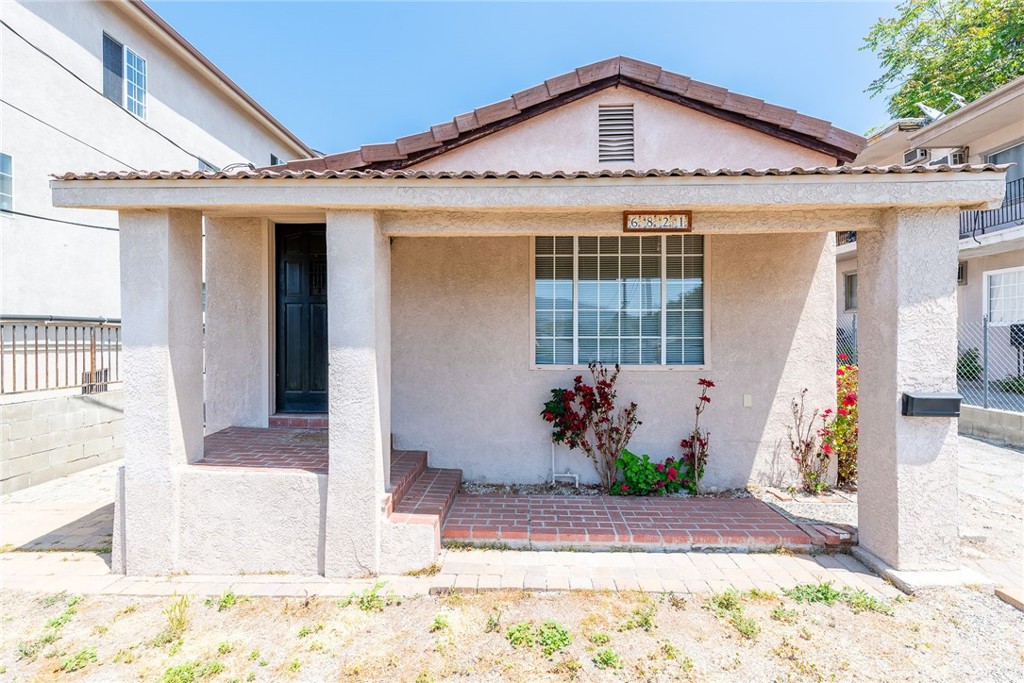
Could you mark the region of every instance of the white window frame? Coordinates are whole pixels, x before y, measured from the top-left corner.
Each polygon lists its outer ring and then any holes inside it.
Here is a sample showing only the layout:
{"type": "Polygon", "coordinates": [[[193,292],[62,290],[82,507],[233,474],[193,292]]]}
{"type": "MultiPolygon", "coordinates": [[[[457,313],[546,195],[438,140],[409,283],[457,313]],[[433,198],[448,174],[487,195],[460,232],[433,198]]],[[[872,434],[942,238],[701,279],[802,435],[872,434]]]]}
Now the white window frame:
{"type": "Polygon", "coordinates": [[[986,271],[983,274],[982,282],[983,292],[983,315],[989,318],[991,326],[998,327],[1008,326],[1015,323],[1011,322],[991,322],[990,299],[990,275],[996,275],[1005,274],[1013,272],[1024,272],[1024,266],[1019,266],[986,271]]]}
{"type": "MultiPolygon", "coordinates": [[[[587,364],[537,364],[536,359],[536,237],[560,237],[570,236],[574,238],[573,266],[573,334],[574,356],[578,354],[578,247],[576,240],[580,237],[598,237],[621,236],[621,233],[588,233],[568,235],[555,233],[542,235],[536,234],[530,235],[530,265],[528,270],[529,300],[529,337],[527,343],[529,354],[528,369],[538,371],[581,371],[587,368],[587,364]]],[[[657,364],[621,365],[624,370],[646,372],[697,372],[706,370],[709,364],[709,352],[711,348],[711,310],[710,306],[712,290],[710,235],[697,232],[703,236],[703,322],[704,362],[700,364],[681,364],[677,365],[657,364]]],[[[667,254],[662,246],[662,302],[665,303],[665,265],[667,254]]],[[[664,343],[667,321],[667,317],[662,310],[662,340],[664,343]]],[[[666,358],[666,345],[662,343],[662,360],[666,358]]]]}
{"type": "Polygon", "coordinates": [[[127,111],[144,122],[148,119],[148,101],[149,83],[148,60],[127,45],[122,43],[123,74],[122,76],[123,84],[122,107],[127,111]],[[145,86],[142,90],[143,95],[143,99],[141,103],[142,113],[141,116],[129,106],[130,101],[129,94],[129,68],[139,71],[133,67],[129,67],[128,60],[129,54],[133,55],[136,59],[142,62],[144,69],[142,76],[145,81],[145,86]]]}
{"type": "MultiPolygon", "coordinates": [[[[857,305],[851,308],[848,304],[849,300],[849,284],[848,279],[850,275],[857,276],[857,270],[850,271],[843,272],[843,296],[844,312],[857,312],[857,305]]],[[[858,295],[859,293],[859,276],[858,279],[858,295]]]]}
{"type": "MultiPolygon", "coordinates": [[[[10,168],[11,166],[10,181],[11,188],[10,197],[10,211],[13,212],[16,193],[15,188],[15,179],[13,155],[4,152],[0,152],[2,154],[10,159],[10,168]]],[[[1,212],[6,215],[8,211],[1,212]]]]}

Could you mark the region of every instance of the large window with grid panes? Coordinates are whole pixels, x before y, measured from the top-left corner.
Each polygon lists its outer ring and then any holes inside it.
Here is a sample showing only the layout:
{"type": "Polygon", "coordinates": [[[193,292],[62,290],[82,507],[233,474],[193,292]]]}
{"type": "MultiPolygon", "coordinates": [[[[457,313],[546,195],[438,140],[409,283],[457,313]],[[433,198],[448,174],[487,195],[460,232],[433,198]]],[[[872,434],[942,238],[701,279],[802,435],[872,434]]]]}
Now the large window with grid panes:
{"type": "Polygon", "coordinates": [[[585,364],[593,360],[608,364],[660,366],[700,365],[704,363],[705,322],[704,241],[703,235],[667,235],[591,237],[536,237],[534,244],[534,360],[537,366],[585,364]]]}

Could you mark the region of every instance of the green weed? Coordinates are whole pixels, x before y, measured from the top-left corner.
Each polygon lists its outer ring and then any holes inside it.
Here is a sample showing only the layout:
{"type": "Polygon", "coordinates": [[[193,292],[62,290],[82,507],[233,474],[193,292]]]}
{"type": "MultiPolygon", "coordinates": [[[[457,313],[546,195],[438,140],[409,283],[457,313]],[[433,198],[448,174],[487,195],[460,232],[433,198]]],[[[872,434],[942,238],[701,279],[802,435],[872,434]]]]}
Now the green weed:
{"type": "Polygon", "coordinates": [[[620,656],[612,648],[608,648],[599,651],[593,656],[592,661],[597,668],[602,670],[607,669],[619,670],[623,667],[620,656]]]}
{"type": "Polygon", "coordinates": [[[62,660],[60,669],[66,673],[77,671],[84,668],[90,663],[97,661],[96,647],[88,646],[81,649],[69,657],[62,660]]]}

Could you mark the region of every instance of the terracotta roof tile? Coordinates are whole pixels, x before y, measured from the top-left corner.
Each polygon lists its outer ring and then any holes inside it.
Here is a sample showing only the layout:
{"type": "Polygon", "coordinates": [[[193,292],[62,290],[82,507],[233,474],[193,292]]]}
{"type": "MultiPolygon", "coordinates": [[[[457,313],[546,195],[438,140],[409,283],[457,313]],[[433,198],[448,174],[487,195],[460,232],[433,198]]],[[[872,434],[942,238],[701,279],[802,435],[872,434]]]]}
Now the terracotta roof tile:
{"type": "Polygon", "coordinates": [[[135,171],[67,173],[50,177],[66,181],[227,180],[320,179],[380,180],[397,179],[468,180],[504,179],[581,179],[696,177],[758,177],[812,175],[816,176],[877,175],[1004,172],[1012,165],[984,163],[959,165],[867,166],[803,167],[755,169],[672,169],[579,171],[531,172],[508,171],[503,172],[398,170],[353,170],[299,171],[293,170],[247,169],[236,171],[135,171]]]}
{"type": "Polygon", "coordinates": [[[581,86],[576,70],[550,79],[545,81],[549,94],[553,97],[577,88],[581,86]]]}
{"type": "Polygon", "coordinates": [[[687,91],[686,96],[716,106],[721,106],[725,100],[729,91],[727,89],[698,81],[691,80],[687,91]]]}
{"type": "Polygon", "coordinates": [[[404,155],[425,150],[434,148],[440,146],[441,142],[437,141],[431,131],[425,132],[404,137],[395,141],[399,152],[404,155]]]}
{"type": "Polygon", "coordinates": [[[764,101],[760,99],[729,92],[726,97],[721,106],[722,109],[742,114],[751,118],[757,118],[764,105],[764,101]]]}
{"type": "Polygon", "coordinates": [[[606,78],[618,76],[620,72],[620,58],[615,57],[578,68],[576,71],[580,84],[585,85],[606,78]]]}
{"type": "Polygon", "coordinates": [[[685,96],[689,88],[692,79],[686,76],[667,71],[662,70],[659,76],[657,86],[678,95],[685,96]]]}
{"type": "Polygon", "coordinates": [[[456,116],[454,119],[455,124],[460,134],[463,133],[474,130],[479,127],[475,111],[456,116]]]}
{"type": "Polygon", "coordinates": [[[379,143],[377,144],[364,145],[360,148],[362,159],[366,162],[371,163],[378,161],[392,160],[405,157],[400,151],[396,143],[379,143]]]}
{"type": "Polygon", "coordinates": [[[502,101],[476,109],[475,112],[478,125],[483,126],[493,122],[514,116],[520,112],[513,99],[507,99],[502,101]]]}
{"type": "Polygon", "coordinates": [[[512,98],[517,108],[522,110],[551,99],[551,95],[548,92],[546,84],[541,84],[520,92],[513,95],[512,98]]]}
{"type": "Polygon", "coordinates": [[[445,122],[447,123],[438,124],[431,127],[431,132],[435,140],[442,142],[454,139],[458,137],[459,133],[458,129],[454,122],[445,122]]]}
{"type": "MultiPolygon", "coordinates": [[[[745,118],[730,120],[768,123],[782,131],[791,131],[805,137],[800,144],[851,161],[867,143],[862,137],[833,127],[826,121],[798,113],[791,109],[766,103],[759,99],[731,92],[724,88],[701,82],[662,69],[656,65],[625,57],[616,57],[578,68],[571,72],[549,79],[542,84],[516,93],[512,97],[455,117],[453,121],[435,125],[427,132],[406,136],[393,143],[366,146],[360,151],[328,155],[323,165],[316,160],[290,162],[286,166],[289,170],[332,168],[361,168],[368,165],[393,166],[414,165],[420,153],[437,154],[459,144],[461,136],[495,124],[512,121],[517,117],[532,115],[529,110],[562,95],[584,87],[601,88],[591,84],[607,80],[607,84],[651,88],[645,92],[684,97],[745,118]]],[[[792,134],[784,139],[794,141],[792,134]]]]}
{"type": "Polygon", "coordinates": [[[650,85],[655,85],[658,81],[660,74],[662,70],[660,66],[625,57],[620,57],[620,75],[637,80],[650,85]]]}
{"type": "Polygon", "coordinates": [[[794,117],[793,121],[789,128],[797,132],[803,133],[817,139],[822,139],[827,136],[831,125],[828,121],[798,113],[794,117]]]}

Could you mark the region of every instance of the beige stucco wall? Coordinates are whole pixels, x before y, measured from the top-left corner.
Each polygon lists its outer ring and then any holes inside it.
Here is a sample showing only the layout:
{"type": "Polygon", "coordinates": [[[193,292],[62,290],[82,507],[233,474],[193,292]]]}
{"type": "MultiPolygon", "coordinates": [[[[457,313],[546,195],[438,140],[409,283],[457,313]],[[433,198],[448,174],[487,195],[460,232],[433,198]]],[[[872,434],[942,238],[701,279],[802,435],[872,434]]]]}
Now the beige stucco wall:
{"type": "Polygon", "coordinates": [[[457,171],[466,169],[503,171],[558,170],[648,168],[747,168],[836,165],[834,158],[623,86],[604,90],[452,151],[416,165],[416,169],[457,171]],[[602,104],[634,104],[635,162],[598,162],[598,106],[602,104]]]}
{"type": "MultiPolygon", "coordinates": [[[[467,480],[539,482],[550,476],[550,428],[538,416],[551,388],[569,385],[581,369],[532,369],[530,237],[486,238],[395,238],[392,248],[393,431],[396,447],[428,449],[432,466],[461,468],[467,480]]],[[[707,377],[717,382],[704,421],[712,433],[712,452],[705,481],[711,486],[743,486],[748,480],[782,482],[792,477],[785,429],[790,399],[807,386],[809,406],[834,405],[834,248],[831,234],[721,235],[707,237],[706,296],[709,321],[705,368],[624,368],[620,382],[620,399],[637,401],[643,422],[630,447],[659,459],[679,454],[678,442],[691,427],[698,378],[707,377]],[[751,396],[751,407],[743,408],[744,393],[751,396]]],[[[596,481],[592,464],[581,454],[559,450],[557,468],[578,473],[583,481],[596,481]]]]}

